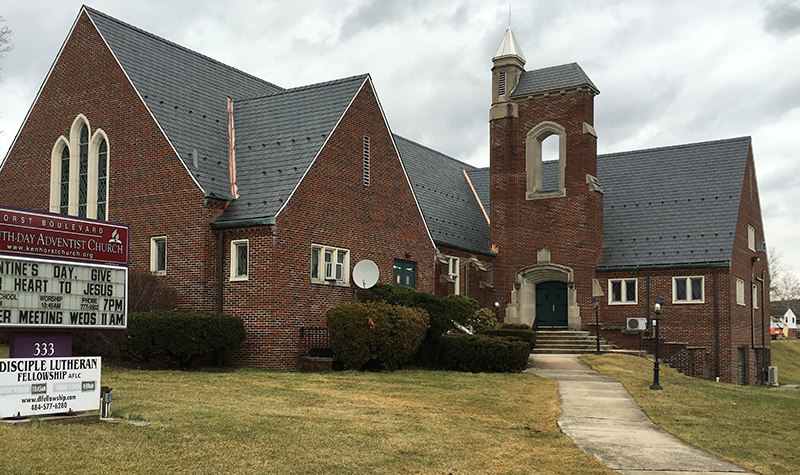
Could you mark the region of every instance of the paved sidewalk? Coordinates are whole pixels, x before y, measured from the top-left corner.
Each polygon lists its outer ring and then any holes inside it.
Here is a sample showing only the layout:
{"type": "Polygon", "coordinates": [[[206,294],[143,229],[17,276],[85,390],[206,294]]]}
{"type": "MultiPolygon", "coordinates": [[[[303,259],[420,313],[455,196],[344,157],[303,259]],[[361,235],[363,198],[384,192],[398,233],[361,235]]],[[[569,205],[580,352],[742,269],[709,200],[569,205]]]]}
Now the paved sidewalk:
{"type": "Polygon", "coordinates": [[[729,473],[754,473],[683,442],[658,428],[641,410],[620,383],[602,375],[580,362],[576,355],[531,355],[532,367],[525,371],[554,380],[558,383],[562,412],[558,422],[563,432],[570,436],[580,449],[594,456],[610,468],[624,475],[641,475],[657,473],[661,475],[695,475],[729,473]]]}

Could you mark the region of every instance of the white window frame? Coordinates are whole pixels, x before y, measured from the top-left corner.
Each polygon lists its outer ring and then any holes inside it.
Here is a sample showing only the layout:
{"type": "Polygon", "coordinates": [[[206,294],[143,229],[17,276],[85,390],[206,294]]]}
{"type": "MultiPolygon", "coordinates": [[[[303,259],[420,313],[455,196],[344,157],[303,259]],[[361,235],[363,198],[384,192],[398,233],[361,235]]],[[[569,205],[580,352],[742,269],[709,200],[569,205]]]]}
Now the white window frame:
{"type": "Polygon", "coordinates": [[[745,306],[745,283],[743,279],[736,278],[736,304],[740,306],[745,306]]]}
{"type": "Polygon", "coordinates": [[[698,276],[681,276],[672,278],[672,302],[675,304],[701,304],[705,303],[705,292],[706,288],[704,276],[698,276]],[[700,279],[702,290],[701,300],[692,300],[692,285],[693,279],[700,279]],[[677,297],[677,282],[681,280],[686,280],[686,300],[679,300],[677,297]]]}
{"type": "Polygon", "coordinates": [[[620,278],[618,279],[608,279],[608,305],[634,305],[638,304],[638,278],[620,278]],[[621,286],[621,300],[618,301],[614,300],[613,284],[619,282],[621,286]],[[629,282],[633,282],[636,298],[633,300],[628,300],[627,287],[629,282]]]}
{"type": "Polygon", "coordinates": [[[245,281],[249,280],[249,239],[240,239],[238,240],[232,240],[230,250],[230,281],[245,281]],[[242,248],[245,250],[247,262],[247,272],[243,274],[238,274],[238,266],[239,254],[242,248]]]}
{"type": "Polygon", "coordinates": [[[748,249],[752,251],[756,251],[756,246],[755,229],[752,225],[748,225],[748,249]]]}
{"type": "Polygon", "coordinates": [[[752,286],[752,304],[754,309],[758,309],[758,289],[757,284],[753,283],[752,286]]]}
{"type": "Polygon", "coordinates": [[[157,236],[151,237],[150,246],[150,272],[156,275],[166,275],[168,267],[167,254],[167,236],[157,236]],[[158,243],[164,242],[164,269],[158,269],[158,243]]]}
{"type": "Polygon", "coordinates": [[[350,273],[350,253],[349,249],[335,247],[322,245],[312,244],[310,276],[312,283],[331,285],[344,286],[349,287],[350,273]],[[315,253],[317,257],[317,275],[314,277],[314,257],[315,253]]]}
{"type": "Polygon", "coordinates": [[[447,263],[448,268],[447,272],[448,276],[452,279],[454,286],[453,295],[460,295],[460,258],[453,256],[445,256],[447,263]]]}

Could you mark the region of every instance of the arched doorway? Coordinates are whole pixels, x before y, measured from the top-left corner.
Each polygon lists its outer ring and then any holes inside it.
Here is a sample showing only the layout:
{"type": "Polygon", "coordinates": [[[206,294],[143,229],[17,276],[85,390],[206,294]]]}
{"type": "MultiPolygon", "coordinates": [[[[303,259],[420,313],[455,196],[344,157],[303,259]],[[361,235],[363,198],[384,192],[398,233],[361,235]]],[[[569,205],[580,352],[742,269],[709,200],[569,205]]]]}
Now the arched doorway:
{"type": "Polygon", "coordinates": [[[580,309],[577,303],[572,269],[565,266],[549,263],[543,263],[524,268],[517,272],[515,284],[511,292],[511,298],[506,310],[505,322],[514,323],[535,324],[541,327],[555,327],[577,329],[581,328],[580,309]]]}

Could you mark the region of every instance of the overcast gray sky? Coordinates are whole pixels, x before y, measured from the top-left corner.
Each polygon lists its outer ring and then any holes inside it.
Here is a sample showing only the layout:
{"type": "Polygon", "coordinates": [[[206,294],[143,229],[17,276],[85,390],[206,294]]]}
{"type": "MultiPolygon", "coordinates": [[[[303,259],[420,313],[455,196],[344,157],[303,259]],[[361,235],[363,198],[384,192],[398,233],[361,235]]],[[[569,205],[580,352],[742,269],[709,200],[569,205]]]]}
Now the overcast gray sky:
{"type": "MultiPolygon", "coordinates": [[[[511,24],[527,61],[526,70],[578,61],[601,92],[594,104],[599,153],[605,153],[752,135],[767,244],[784,252],[784,261],[800,274],[800,22],[800,0],[757,1],[753,0],[707,1],[546,0],[513,2],[511,24]]],[[[488,118],[491,58],[509,22],[509,1],[333,0],[256,1],[236,0],[96,0],[87,4],[119,19],[286,88],[369,72],[372,76],[392,131],[474,165],[488,166],[488,118]]],[[[0,63],[0,158],[6,153],[81,7],[81,0],[0,0],[0,13],[13,32],[14,47],[0,63]]]]}

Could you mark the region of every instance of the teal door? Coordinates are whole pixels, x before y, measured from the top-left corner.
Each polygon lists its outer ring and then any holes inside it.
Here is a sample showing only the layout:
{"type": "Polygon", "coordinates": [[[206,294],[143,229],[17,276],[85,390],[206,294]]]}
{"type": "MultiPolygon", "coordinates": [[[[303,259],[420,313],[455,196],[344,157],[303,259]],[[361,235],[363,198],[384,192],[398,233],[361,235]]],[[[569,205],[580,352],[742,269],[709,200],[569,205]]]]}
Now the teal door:
{"type": "Polygon", "coordinates": [[[567,286],[565,282],[556,282],[552,281],[537,284],[536,289],[536,318],[539,327],[566,327],[568,323],[567,286]]]}

